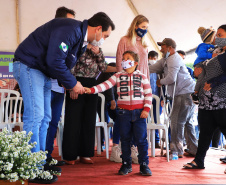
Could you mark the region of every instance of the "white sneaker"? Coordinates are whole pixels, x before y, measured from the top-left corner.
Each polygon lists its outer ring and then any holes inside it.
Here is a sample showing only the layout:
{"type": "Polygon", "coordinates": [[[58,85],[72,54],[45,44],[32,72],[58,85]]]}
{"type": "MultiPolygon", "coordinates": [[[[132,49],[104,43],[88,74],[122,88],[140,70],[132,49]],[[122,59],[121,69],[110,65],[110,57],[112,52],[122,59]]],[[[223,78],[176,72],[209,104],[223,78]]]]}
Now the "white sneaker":
{"type": "Polygon", "coordinates": [[[136,146],[135,148],[134,144],[131,148],[131,151],[132,163],[137,164],[139,164],[138,159],[138,151],[136,146]]]}
{"type": "Polygon", "coordinates": [[[121,155],[121,147],[120,149],[119,145],[115,146],[113,146],[112,149],[111,153],[110,160],[111,161],[115,162],[120,163],[122,162],[122,158],[120,157],[121,155]]]}

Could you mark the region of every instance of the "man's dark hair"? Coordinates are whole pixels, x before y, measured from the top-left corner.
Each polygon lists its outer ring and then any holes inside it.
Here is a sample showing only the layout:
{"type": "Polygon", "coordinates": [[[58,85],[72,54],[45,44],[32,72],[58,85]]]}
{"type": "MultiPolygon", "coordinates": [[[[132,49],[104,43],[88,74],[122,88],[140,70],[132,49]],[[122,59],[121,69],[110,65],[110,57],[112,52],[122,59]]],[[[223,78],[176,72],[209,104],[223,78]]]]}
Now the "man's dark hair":
{"type": "Polygon", "coordinates": [[[88,20],[88,25],[92,27],[102,26],[102,31],[107,31],[109,28],[110,25],[113,31],[115,28],[115,26],[113,22],[108,16],[108,15],[103,12],[99,12],[95,14],[89,19],[88,20]]]}
{"type": "Polygon", "coordinates": [[[67,7],[61,6],[63,7],[59,7],[56,11],[55,18],[66,18],[67,17],[67,13],[72,14],[75,18],[75,11],[71,9],[65,8],[67,7]]]}
{"type": "Polygon", "coordinates": [[[177,53],[181,54],[185,56],[186,56],[186,53],[182,50],[178,50],[177,53]]]}
{"type": "Polygon", "coordinates": [[[226,24],[222,25],[217,29],[221,29],[220,28],[224,30],[225,32],[226,30],[226,24]]]}
{"type": "Polygon", "coordinates": [[[155,51],[150,51],[148,54],[148,58],[149,58],[152,57],[150,58],[157,57],[158,57],[158,53],[155,51]]]}

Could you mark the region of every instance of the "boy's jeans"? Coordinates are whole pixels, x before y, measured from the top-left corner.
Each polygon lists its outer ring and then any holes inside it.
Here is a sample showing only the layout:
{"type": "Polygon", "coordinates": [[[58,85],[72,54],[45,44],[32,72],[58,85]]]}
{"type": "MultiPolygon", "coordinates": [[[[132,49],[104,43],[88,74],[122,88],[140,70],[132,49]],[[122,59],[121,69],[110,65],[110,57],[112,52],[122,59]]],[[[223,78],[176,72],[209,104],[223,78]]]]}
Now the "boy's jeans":
{"type": "Polygon", "coordinates": [[[23,121],[24,123],[23,128],[27,133],[31,131],[33,134],[30,142],[37,142],[37,146],[32,149],[32,152],[45,151],[46,140],[46,136],[48,127],[51,120],[51,103],[50,105],[51,97],[51,83],[50,78],[37,69],[33,69],[22,63],[18,61],[13,63],[13,74],[18,83],[20,87],[23,99],[24,105],[23,121]]]}
{"type": "Polygon", "coordinates": [[[146,119],[142,118],[140,118],[141,113],[143,109],[128,110],[122,109],[118,109],[117,112],[118,119],[120,127],[120,131],[121,143],[122,153],[121,157],[123,161],[124,162],[128,162],[126,163],[131,164],[131,143],[133,135],[134,135],[135,142],[138,148],[138,152],[139,152],[138,158],[139,164],[143,164],[144,161],[148,166],[149,162],[148,153],[147,131],[146,119]]]}

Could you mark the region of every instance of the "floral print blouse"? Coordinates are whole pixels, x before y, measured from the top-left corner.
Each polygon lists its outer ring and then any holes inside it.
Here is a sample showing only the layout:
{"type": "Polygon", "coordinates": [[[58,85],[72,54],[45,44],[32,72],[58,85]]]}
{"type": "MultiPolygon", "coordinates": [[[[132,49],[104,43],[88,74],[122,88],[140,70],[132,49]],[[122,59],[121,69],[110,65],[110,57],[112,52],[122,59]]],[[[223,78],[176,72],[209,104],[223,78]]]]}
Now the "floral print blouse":
{"type": "Polygon", "coordinates": [[[102,50],[100,47],[100,52],[97,54],[94,53],[91,49],[87,49],[81,56],[78,60],[75,66],[71,71],[74,76],[76,77],[95,78],[97,77],[99,73],[105,71],[107,68],[107,63],[105,62],[105,58],[103,54],[102,50]]]}

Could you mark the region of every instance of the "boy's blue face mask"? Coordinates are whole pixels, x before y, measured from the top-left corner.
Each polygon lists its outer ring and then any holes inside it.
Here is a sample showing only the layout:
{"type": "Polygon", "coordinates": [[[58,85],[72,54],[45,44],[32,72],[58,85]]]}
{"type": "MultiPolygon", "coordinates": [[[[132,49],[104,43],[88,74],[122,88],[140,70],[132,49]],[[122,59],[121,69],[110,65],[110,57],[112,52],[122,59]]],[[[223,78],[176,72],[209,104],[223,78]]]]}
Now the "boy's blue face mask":
{"type": "Polygon", "coordinates": [[[142,38],[147,32],[147,29],[136,28],[138,29],[135,30],[138,36],[142,38]]]}

